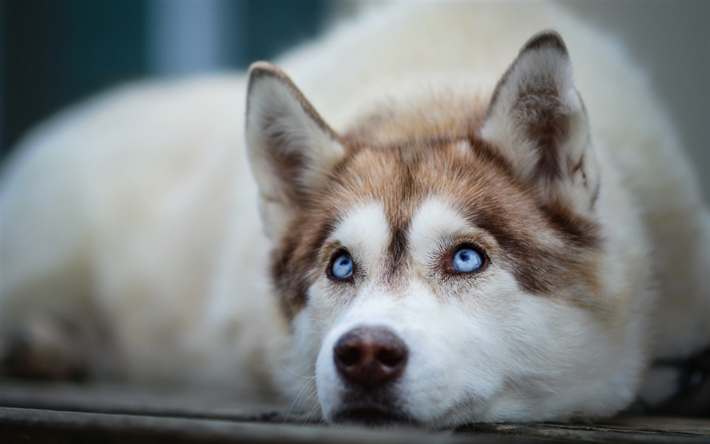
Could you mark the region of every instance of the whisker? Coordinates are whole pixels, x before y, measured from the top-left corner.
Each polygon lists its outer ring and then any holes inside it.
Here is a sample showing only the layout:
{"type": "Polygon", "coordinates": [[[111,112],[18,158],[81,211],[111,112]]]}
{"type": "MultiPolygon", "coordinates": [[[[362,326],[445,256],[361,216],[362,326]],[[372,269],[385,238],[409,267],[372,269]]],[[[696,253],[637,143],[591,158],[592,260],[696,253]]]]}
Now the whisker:
{"type": "Polygon", "coordinates": [[[311,383],[315,381],[315,375],[314,377],[310,377],[309,380],[303,386],[295,398],[290,407],[284,419],[284,423],[293,410],[295,405],[298,403],[299,398],[305,389],[310,386],[311,383]]]}
{"type": "MultiPolygon", "coordinates": [[[[319,406],[317,403],[310,411],[303,421],[303,424],[311,423],[310,422],[311,419],[317,411],[319,407],[319,406]]],[[[320,422],[319,420],[319,425],[323,422],[322,418],[320,422]]]]}
{"type": "MultiPolygon", "coordinates": [[[[283,368],[295,376],[303,378],[313,378],[313,376],[309,376],[301,375],[293,371],[286,366],[276,354],[272,351],[271,353],[276,359],[283,368]]],[[[315,363],[305,369],[305,370],[309,370],[310,368],[315,367],[315,363]]]]}

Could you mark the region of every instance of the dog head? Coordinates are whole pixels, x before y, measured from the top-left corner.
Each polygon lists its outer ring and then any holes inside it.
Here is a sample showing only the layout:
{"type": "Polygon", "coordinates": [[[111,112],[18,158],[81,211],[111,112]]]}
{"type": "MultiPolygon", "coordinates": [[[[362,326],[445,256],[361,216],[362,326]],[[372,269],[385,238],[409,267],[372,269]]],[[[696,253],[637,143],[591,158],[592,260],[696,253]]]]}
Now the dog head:
{"type": "Polygon", "coordinates": [[[472,421],[544,420],[609,414],[623,407],[632,396],[637,369],[626,364],[623,320],[611,315],[617,296],[604,285],[605,249],[600,180],[583,103],[574,86],[569,58],[563,40],[554,32],[542,32],[529,40],[483,106],[460,107],[440,101],[420,103],[413,112],[374,114],[344,136],[331,129],[284,73],[272,65],[257,62],[250,70],[247,119],[247,142],[252,168],[260,188],[260,208],[267,232],[274,243],[271,268],[273,284],[293,329],[295,354],[304,369],[314,365],[318,399],[325,419],[331,423],[420,424],[429,427],[449,427],[472,421]],[[446,110],[440,115],[426,117],[429,109],[446,110]]]}

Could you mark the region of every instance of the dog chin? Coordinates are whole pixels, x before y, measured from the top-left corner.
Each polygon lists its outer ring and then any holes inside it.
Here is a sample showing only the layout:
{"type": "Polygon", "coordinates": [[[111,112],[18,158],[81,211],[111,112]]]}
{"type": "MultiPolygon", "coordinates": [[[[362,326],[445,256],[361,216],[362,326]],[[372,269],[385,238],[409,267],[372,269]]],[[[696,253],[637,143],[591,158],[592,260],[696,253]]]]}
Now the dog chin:
{"type": "Polygon", "coordinates": [[[374,404],[358,404],[345,406],[334,413],[330,422],[334,424],[343,425],[360,425],[370,427],[387,428],[391,428],[411,426],[417,426],[418,422],[407,413],[397,409],[374,404]]]}

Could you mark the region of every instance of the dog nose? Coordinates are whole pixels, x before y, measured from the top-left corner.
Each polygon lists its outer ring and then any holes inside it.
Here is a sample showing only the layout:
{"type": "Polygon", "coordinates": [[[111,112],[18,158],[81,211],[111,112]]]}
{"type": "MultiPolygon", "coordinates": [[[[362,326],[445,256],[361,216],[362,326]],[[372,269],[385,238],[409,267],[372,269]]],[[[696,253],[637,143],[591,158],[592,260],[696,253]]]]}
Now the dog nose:
{"type": "Polygon", "coordinates": [[[408,348],[400,338],[391,331],[380,328],[356,328],[342,335],[334,346],[334,361],[337,371],[347,380],[355,384],[371,387],[380,386],[394,379],[402,373],[408,358],[408,348]]]}

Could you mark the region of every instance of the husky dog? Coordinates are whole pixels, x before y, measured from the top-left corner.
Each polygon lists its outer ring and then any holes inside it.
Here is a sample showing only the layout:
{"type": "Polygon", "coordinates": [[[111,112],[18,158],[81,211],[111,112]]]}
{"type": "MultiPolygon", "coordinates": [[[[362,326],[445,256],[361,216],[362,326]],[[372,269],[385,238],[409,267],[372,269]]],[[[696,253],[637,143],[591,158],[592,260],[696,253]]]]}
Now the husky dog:
{"type": "Polygon", "coordinates": [[[645,80],[618,44],[551,4],[399,4],[367,14],[281,59],[279,66],[255,62],[248,75],[133,85],[61,114],[30,134],[6,167],[0,192],[2,275],[0,294],[0,329],[4,372],[10,375],[120,377],[136,382],[215,384],[244,393],[279,394],[319,413],[328,423],[415,424],[430,428],[452,427],[472,421],[534,421],[605,417],[617,413],[639,397],[654,406],[677,393],[679,369],[650,365],[656,359],[685,359],[710,345],[710,220],[673,129],[645,80]]]}

